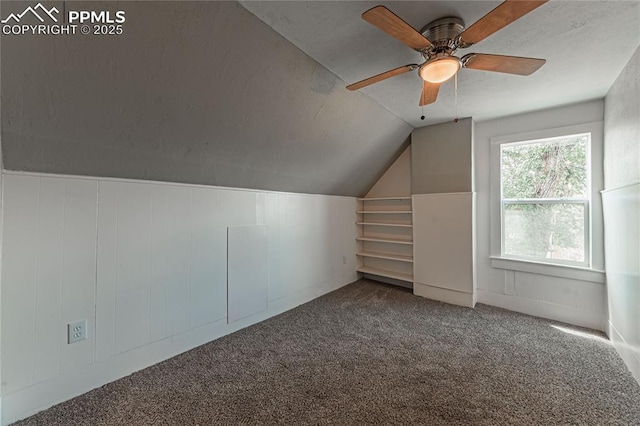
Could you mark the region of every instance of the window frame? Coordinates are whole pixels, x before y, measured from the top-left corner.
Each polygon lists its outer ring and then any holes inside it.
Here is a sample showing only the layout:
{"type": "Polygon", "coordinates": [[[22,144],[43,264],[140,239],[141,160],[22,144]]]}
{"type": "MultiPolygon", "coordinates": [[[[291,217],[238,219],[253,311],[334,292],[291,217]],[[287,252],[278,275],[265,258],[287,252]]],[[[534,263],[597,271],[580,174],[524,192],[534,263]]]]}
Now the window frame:
{"type": "Polygon", "coordinates": [[[604,126],[602,121],[597,121],[568,126],[537,130],[514,134],[507,134],[491,137],[490,162],[490,203],[489,207],[490,219],[490,259],[492,268],[504,269],[558,276],[599,282],[603,282],[604,260],[604,232],[601,193],[604,187],[603,154],[604,126]],[[558,138],[591,133],[588,155],[590,198],[589,208],[584,216],[588,216],[589,232],[589,240],[585,242],[589,255],[588,260],[585,264],[548,262],[547,259],[534,258],[528,259],[503,256],[502,207],[501,145],[558,138]]]}
{"type": "Polygon", "coordinates": [[[592,201],[592,183],[591,144],[592,137],[591,132],[582,132],[578,133],[548,137],[540,139],[522,140],[500,143],[500,160],[499,164],[500,184],[500,230],[501,236],[500,247],[501,249],[500,256],[505,259],[522,260],[546,264],[576,266],[591,268],[591,216],[590,212],[592,201]],[[587,196],[584,198],[522,198],[518,199],[514,198],[503,198],[503,192],[504,188],[503,181],[503,151],[507,148],[537,144],[551,143],[560,139],[583,136],[587,136],[586,153],[586,161],[587,175],[586,188],[587,196]],[[505,222],[504,218],[505,205],[509,204],[584,204],[584,262],[556,259],[551,259],[532,256],[508,254],[505,251],[505,222]]]}

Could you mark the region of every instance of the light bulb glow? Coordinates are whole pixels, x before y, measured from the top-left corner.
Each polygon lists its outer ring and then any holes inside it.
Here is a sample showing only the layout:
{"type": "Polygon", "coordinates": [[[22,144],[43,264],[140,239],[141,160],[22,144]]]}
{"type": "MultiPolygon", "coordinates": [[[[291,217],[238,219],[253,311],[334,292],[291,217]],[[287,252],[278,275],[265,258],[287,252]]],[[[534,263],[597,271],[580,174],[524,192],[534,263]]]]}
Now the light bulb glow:
{"type": "Polygon", "coordinates": [[[424,80],[431,83],[441,83],[453,77],[461,67],[460,61],[457,57],[451,56],[447,56],[443,57],[435,58],[427,62],[420,67],[419,72],[420,77],[424,80]]]}

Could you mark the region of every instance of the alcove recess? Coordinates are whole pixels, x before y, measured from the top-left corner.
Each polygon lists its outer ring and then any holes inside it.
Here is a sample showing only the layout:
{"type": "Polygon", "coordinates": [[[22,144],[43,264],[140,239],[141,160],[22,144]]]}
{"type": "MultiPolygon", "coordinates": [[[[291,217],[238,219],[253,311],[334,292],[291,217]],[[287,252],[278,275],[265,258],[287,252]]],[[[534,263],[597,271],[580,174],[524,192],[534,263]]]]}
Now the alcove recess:
{"type": "Polygon", "coordinates": [[[420,128],[413,131],[409,146],[398,158],[365,196],[357,199],[358,253],[358,271],[372,279],[413,288],[414,294],[427,298],[464,306],[473,307],[476,301],[475,279],[476,269],[474,260],[475,244],[475,194],[473,190],[473,121],[468,117],[455,122],[448,122],[420,128]]]}
{"type": "Polygon", "coordinates": [[[399,197],[375,197],[359,198],[357,214],[358,235],[357,239],[358,245],[358,272],[401,281],[400,285],[411,287],[413,280],[413,231],[412,200],[410,196],[401,196],[399,197]]]}

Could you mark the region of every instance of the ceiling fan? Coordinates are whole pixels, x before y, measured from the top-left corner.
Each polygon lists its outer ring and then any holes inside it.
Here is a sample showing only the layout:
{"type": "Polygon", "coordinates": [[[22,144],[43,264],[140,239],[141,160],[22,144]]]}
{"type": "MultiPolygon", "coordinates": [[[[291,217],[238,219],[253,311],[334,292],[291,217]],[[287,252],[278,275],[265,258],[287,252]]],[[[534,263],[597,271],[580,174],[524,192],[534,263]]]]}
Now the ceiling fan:
{"type": "Polygon", "coordinates": [[[435,20],[429,23],[419,32],[412,27],[384,6],[377,6],[363,13],[362,18],[421,54],[426,61],[421,64],[408,64],[371,77],[347,86],[348,90],[356,90],[398,75],[417,69],[420,77],[424,80],[419,105],[423,106],[436,101],[440,85],[455,75],[461,68],[465,68],[521,75],[530,75],[541,67],[547,60],[542,59],[475,53],[471,53],[459,58],[453,54],[459,49],[470,47],[547,2],[548,0],[534,1],[506,0],[468,28],[464,27],[464,22],[459,17],[447,17],[435,20]]]}

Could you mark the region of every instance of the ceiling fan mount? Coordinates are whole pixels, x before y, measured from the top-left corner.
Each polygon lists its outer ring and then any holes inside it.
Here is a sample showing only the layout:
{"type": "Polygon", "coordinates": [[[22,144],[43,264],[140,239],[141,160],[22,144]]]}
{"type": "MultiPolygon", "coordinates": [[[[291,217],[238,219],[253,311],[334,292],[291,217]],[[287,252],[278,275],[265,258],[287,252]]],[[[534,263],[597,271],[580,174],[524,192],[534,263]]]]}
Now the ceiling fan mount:
{"type": "Polygon", "coordinates": [[[416,30],[384,6],[377,6],[363,13],[363,19],[421,54],[426,61],[421,64],[410,64],[393,69],[347,86],[348,90],[356,90],[398,75],[417,69],[419,75],[423,80],[423,88],[419,104],[423,106],[436,101],[440,85],[458,73],[460,69],[464,68],[520,75],[529,75],[538,70],[546,61],[543,59],[475,53],[471,53],[459,58],[453,54],[459,49],[469,47],[481,41],[547,2],[549,0],[506,0],[479,20],[467,28],[461,18],[451,16],[437,19],[424,26],[420,31],[416,30]]]}
{"type": "Polygon", "coordinates": [[[430,22],[421,29],[420,33],[431,42],[431,46],[421,53],[428,60],[433,55],[444,52],[450,54],[454,53],[458,49],[459,39],[459,35],[465,30],[464,21],[460,18],[451,16],[438,19],[430,22]]]}

